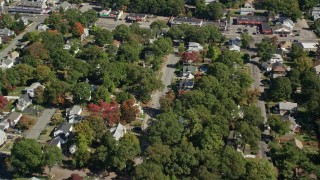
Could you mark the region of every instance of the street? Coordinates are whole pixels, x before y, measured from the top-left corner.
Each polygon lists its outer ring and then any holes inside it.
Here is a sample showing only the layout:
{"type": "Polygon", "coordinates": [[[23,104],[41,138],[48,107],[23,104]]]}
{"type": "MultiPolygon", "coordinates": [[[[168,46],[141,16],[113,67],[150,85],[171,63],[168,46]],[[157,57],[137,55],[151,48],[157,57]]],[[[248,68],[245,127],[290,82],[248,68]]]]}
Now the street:
{"type": "Polygon", "coordinates": [[[41,133],[45,128],[50,121],[56,110],[57,109],[45,109],[42,114],[38,119],[36,123],[28,133],[26,136],[27,139],[38,139],[41,133]]]}
{"type": "Polygon", "coordinates": [[[28,19],[33,21],[33,24],[27,28],[24,32],[21,33],[12,40],[8,43],[10,43],[9,46],[8,46],[0,52],[0,59],[2,59],[8,55],[8,53],[12,51],[17,48],[17,44],[18,44],[20,39],[28,32],[34,31],[39,24],[44,22],[44,19],[48,16],[36,15],[38,16],[32,15],[34,16],[28,15],[22,15],[24,16],[28,18],[28,19]]]}
{"type": "MultiPolygon", "coordinates": [[[[254,62],[249,64],[249,65],[251,69],[251,75],[254,81],[251,87],[253,89],[258,89],[261,94],[264,92],[264,88],[262,86],[261,79],[262,81],[261,74],[259,67],[253,63],[259,63],[258,62],[258,59],[253,59],[251,60],[254,62]]],[[[266,152],[268,152],[268,144],[265,144],[267,143],[263,141],[259,141],[259,148],[258,157],[261,158],[267,158],[266,152]]],[[[264,124],[267,124],[267,118],[266,113],[265,104],[264,100],[260,98],[257,102],[257,106],[261,111],[262,115],[264,119],[264,124]]],[[[267,130],[266,130],[261,134],[268,135],[271,133],[267,130]]]]}
{"type": "MultiPolygon", "coordinates": [[[[164,86],[165,87],[161,90],[156,91],[152,94],[152,98],[150,102],[151,103],[150,108],[151,108],[148,115],[147,113],[146,116],[144,120],[142,129],[146,129],[148,126],[148,120],[150,117],[154,118],[155,111],[160,109],[160,97],[166,94],[166,91],[167,93],[169,89],[168,86],[170,86],[174,77],[175,67],[169,65],[173,65],[179,62],[179,57],[174,54],[176,53],[172,53],[167,56],[167,60],[163,63],[160,72],[161,80],[164,86]]],[[[176,52],[178,48],[174,48],[174,52],[176,52]]]]}

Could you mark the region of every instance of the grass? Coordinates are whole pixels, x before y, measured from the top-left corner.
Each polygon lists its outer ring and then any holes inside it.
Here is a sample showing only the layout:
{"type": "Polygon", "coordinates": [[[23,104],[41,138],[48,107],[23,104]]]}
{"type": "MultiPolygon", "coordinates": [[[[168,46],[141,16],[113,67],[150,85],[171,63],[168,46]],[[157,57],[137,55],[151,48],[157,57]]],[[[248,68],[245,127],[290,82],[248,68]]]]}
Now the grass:
{"type": "Polygon", "coordinates": [[[10,152],[13,146],[13,142],[12,141],[8,141],[1,150],[1,151],[6,152],[10,152]]]}
{"type": "Polygon", "coordinates": [[[141,126],[142,125],[142,121],[140,120],[136,120],[132,122],[129,124],[132,126],[141,126]]]}
{"type": "Polygon", "coordinates": [[[53,139],[50,137],[50,133],[53,131],[54,127],[55,126],[48,126],[45,128],[46,132],[45,134],[41,134],[39,138],[39,140],[43,141],[47,141],[53,139]]]}
{"type": "Polygon", "coordinates": [[[23,90],[27,87],[25,86],[18,86],[15,88],[16,89],[8,93],[9,96],[21,96],[22,92],[22,90],[23,90]]]}
{"type": "Polygon", "coordinates": [[[9,46],[11,42],[5,44],[1,47],[0,52],[1,52],[9,46]]]}
{"type": "Polygon", "coordinates": [[[252,74],[251,73],[250,67],[248,66],[244,66],[243,69],[245,73],[246,71],[247,75],[248,75],[252,74]]]}

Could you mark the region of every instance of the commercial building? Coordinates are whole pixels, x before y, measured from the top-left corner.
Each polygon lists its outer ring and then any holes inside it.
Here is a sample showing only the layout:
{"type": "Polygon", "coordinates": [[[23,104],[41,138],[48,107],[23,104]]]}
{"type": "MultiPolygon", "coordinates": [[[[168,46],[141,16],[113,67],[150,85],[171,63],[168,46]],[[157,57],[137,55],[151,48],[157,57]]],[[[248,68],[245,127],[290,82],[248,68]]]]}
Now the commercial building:
{"type": "Polygon", "coordinates": [[[47,0],[21,0],[21,2],[14,6],[9,6],[8,11],[11,12],[25,13],[40,14],[45,14],[49,12],[50,12],[50,8],[48,8],[46,4],[47,0]]]}
{"type": "Polygon", "coordinates": [[[267,18],[262,16],[239,16],[236,20],[236,24],[241,25],[261,25],[263,23],[267,22],[267,18]]]}
{"type": "Polygon", "coordinates": [[[176,18],[174,17],[169,20],[171,21],[169,21],[171,26],[173,26],[183,24],[187,24],[195,26],[197,26],[201,27],[203,25],[203,21],[202,19],[190,18],[184,17],[176,18]]]}

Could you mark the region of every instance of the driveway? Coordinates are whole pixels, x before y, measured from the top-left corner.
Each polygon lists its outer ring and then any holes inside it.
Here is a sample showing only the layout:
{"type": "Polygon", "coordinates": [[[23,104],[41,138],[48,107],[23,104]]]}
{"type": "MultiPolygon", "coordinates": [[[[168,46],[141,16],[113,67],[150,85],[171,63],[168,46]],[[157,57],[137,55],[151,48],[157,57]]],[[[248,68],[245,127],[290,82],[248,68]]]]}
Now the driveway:
{"type": "Polygon", "coordinates": [[[56,110],[57,109],[45,109],[42,114],[38,119],[36,123],[28,133],[26,136],[26,138],[31,139],[38,139],[41,133],[45,128],[50,121],[56,110]]]}

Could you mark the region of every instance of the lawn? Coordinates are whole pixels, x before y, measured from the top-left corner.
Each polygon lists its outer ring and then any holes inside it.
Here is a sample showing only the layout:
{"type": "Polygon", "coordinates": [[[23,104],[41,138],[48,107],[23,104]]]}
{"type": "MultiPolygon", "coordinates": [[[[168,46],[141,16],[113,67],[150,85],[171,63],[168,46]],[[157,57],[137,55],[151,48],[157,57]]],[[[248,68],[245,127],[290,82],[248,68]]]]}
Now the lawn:
{"type": "Polygon", "coordinates": [[[243,71],[247,73],[247,75],[249,75],[251,74],[250,67],[249,66],[244,66],[243,70],[245,70],[243,71]]]}
{"type": "Polygon", "coordinates": [[[50,136],[50,134],[53,130],[55,127],[56,126],[47,126],[44,131],[46,130],[46,133],[45,134],[41,134],[39,138],[39,140],[43,141],[47,141],[52,139],[50,136]]]}
{"type": "Polygon", "coordinates": [[[10,152],[13,146],[13,142],[12,141],[8,141],[5,145],[1,150],[3,152],[10,152]]]}
{"type": "Polygon", "coordinates": [[[13,91],[9,92],[9,94],[7,95],[12,96],[21,96],[22,92],[22,90],[23,90],[27,87],[25,86],[20,86],[16,87],[13,91]]]}

